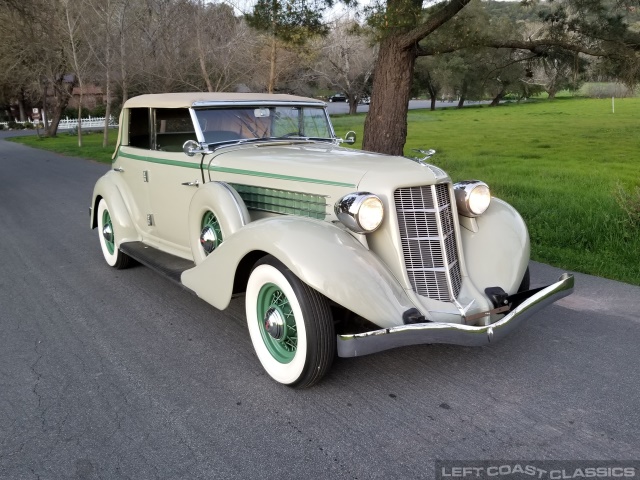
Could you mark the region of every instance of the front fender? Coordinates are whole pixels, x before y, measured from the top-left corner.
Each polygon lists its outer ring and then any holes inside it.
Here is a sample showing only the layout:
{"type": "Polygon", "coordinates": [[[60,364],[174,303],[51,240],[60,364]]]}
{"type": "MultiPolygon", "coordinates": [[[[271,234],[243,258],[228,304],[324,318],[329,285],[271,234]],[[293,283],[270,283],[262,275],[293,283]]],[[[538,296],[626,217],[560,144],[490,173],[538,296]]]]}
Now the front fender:
{"type": "Polygon", "coordinates": [[[272,255],[283,263],[304,282],[333,301],[383,328],[403,325],[402,315],[407,309],[415,308],[396,279],[376,256],[344,230],[325,222],[293,216],[283,216],[264,219],[250,223],[228,238],[200,264],[182,273],[182,283],[207,302],[220,309],[226,308],[230,302],[236,269],[244,257],[254,251],[261,251],[272,255]]]}
{"type": "Polygon", "coordinates": [[[484,214],[476,218],[477,226],[476,231],[470,231],[468,227],[474,222],[460,222],[464,226],[460,230],[466,268],[468,275],[476,287],[482,292],[488,287],[501,287],[509,294],[516,293],[521,282],[529,262],[530,250],[530,243],[527,228],[519,213],[511,206],[500,199],[492,198],[490,206],[484,214]]]}
{"type": "Polygon", "coordinates": [[[199,188],[192,198],[189,209],[188,222],[190,234],[190,245],[195,263],[200,265],[207,257],[200,245],[200,232],[202,228],[202,220],[207,211],[211,211],[216,217],[220,224],[223,240],[231,236],[249,222],[250,217],[244,202],[235,190],[224,182],[208,182],[199,188]]]}
{"type": "Polygon", "coordinates": [[[125,187],[124,183],[117,172],[110,171],[99,179],[94,187],[92,198],[91,217],[90,227],[93,229],[97,226],[97,207],[100,199],[104,199],[107,203],[112,220],[115,236],[118,240],[119,245],[126,242],[135,241],[139,241],[141,237],[136,229],[130,213],[127,207],[122,191],[125,187]]]}

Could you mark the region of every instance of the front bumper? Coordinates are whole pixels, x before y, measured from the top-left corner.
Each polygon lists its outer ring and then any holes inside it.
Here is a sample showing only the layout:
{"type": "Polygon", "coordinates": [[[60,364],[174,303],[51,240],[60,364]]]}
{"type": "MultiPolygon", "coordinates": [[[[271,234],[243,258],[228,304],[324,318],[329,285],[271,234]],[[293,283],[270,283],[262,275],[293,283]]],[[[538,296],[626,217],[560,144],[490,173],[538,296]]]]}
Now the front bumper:
{"type": "Polygon", "coordinates": [[[517,306],[501,319],[493,324],[485,326],[473,326],[440,322],[406,325],[356,334],[337,335],[337,351],[339,357],[352,357],[370,354],[402,346],[437,343],[470,346],[481,346],[497,342],[519,327],[526,319],[552,303],[571,294],[574,288],[574,276],[564,273],[557,282],[548,286],[530,297],[517,306]]]}

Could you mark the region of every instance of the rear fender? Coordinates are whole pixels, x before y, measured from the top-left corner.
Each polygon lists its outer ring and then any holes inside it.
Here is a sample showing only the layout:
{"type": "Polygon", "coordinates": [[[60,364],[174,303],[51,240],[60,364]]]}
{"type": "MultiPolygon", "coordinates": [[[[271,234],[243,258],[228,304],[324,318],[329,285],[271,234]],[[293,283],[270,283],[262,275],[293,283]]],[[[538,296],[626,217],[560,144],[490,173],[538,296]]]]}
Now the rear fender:
{"type": "Polygon", "coordinates": [[[304,282],[333,301],[383,328],[403,325],[402,315],[407,309],[415,308],[396,279],[379,259],[345,231],[327,222],[291,216],[283,216],[258,220],[247,225],[228,238],[201,263],[194,268],[182,273],[182,283],[216,308],[225,309],[230,301],[237,267],[246,256],[261,252],[272,255],[283,263],[304,282]]]}
{"type": "Polygon", "coordinates": [[[97,208],[101,198],[106,201],[111,217],[113,225],[115,237],[118,241],[118,245],[127,242],[141,240],[141,236],[135,227],[135,225],[122,193],[123,189],[126,191],[126,186],[117,172],[110,171],[98,180],[94,188],[92,199],[91,221],[90,226],[92,229],[97,227],[97,208]]]}

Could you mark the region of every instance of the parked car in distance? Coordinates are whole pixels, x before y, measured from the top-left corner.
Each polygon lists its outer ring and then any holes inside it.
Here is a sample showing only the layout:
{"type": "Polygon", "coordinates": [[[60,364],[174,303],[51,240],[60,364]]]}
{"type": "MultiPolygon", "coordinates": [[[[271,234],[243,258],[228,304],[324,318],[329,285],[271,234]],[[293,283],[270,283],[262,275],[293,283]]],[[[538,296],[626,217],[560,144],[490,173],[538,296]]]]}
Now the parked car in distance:
{"type": "Polygon", "coordinates": [[[521,217],[507,202],[491,197],[488,185],[478,180],[453,182],[446,172],[430,163],[431,149],[420,159],[381,155],[343,147],[356,141],[353,131],[340,140],[335,134],[323,101],[287,95],[216,93],[145,94],[128,100],[122,108],[118,140],[111,169],[96,182],[90,206],[90,227],[97,228],[100,247],[106,264],[121,270],[136,261],[151,267],[220,310],[228,306],[233,296],[244,295],[248,332],[259,362],[273,379],[289,386],[308,387],[323,378],[336,355],[351,358],[405,345],[440,343],[477,346],[500,340],[538,310],[573,291],[574,277],[565,273],[552,285],[529,289],[529,234],[521,217]]]}
{"type": "Polygon", "coordinates": [[[343,93],[336,93],[328,98],[329,103],[330,102],[346,102],[348,101],[347,96],[343,93]]]}

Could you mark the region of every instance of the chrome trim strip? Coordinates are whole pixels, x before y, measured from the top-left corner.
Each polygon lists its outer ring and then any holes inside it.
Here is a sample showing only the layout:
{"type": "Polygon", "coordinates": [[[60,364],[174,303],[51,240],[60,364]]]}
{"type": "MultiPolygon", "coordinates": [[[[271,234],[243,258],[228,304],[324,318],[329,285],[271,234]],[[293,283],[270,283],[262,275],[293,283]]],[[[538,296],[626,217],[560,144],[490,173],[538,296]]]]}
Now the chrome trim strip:
{"type": "Polygon", "coordinates": [[[205,143],[204,139],[204,135],[201,128],[200,124],[195,111],[193,108],[189,108],[189,111],[197,138],[199,143],[201,144],[205,143]]]}
{"type": "Polygon", "coordinates": [[[191,103],[193,108],[205,107],[244,106],[304,106],[323,107],[327,104],[321,101],[313,102],[282,101],[272,101],[268,100],[258,101],[252,100],[254,101],[198,101],[191,103]]]}
{"type": "MultiPolygon", "coordinates": [[[[437,210],[435,217],[438,236],[440,240],[444,267],[443,267],[445,276],[447,281],[447,287],[449,291],[450,301],[454,301],[457,296],[453,289],[452,276],[451,278],[450,267],[451,267],[446,246],[446,241],[444,229],[442,223],[442,217],[441,213],[444,209],[444,206],[440,205],[439,199],[437,194],[436,185],[431,185],[431,191],[433,202],[437,210]]],[[[451,202],[451,198],[449,198],[449,206],[451,202]]],[[[453,230],[450,234],[454,234],[453,230]]]]}
{"type": "Polygon", "coordinates": [[[357,334],[337,335],[337,349],[339,357],[352,357],[370,354],[402,346],[437,343],[470,346],[481,346],[497,342],[519,327],[528,318],[552,303],[573,293],[574,287],[574,276],[565,272],[557,282],[548,286],[525,301],[495,323],[487,326],[473,326],[440,322],[406,325],[357,334]]]}

